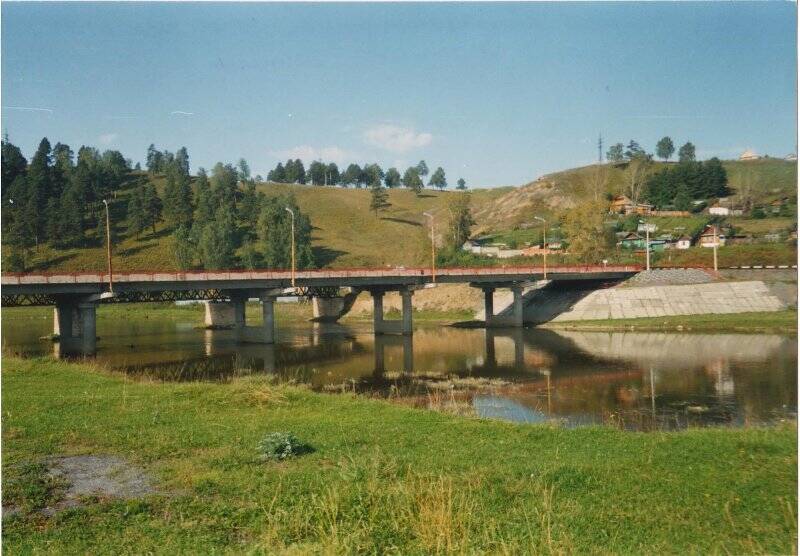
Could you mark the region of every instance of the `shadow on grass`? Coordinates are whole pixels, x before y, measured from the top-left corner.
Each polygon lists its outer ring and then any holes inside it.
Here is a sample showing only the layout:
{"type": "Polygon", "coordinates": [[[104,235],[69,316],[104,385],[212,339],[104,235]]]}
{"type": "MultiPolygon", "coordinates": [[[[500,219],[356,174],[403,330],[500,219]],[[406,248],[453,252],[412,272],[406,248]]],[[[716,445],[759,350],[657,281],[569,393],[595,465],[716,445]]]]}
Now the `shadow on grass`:
{"type": "Polygon", "coordinates": [[[402,224],[406,224],[418,227],[420,227],[423,225],[419,222],[395,217],[381,217],[381,220],[389,221],[398,223],[402,224]]]}
{"type": "Polygon", "coordinates": [[[341,256],[349,254],[347,252],[328,248],[323,246],[314,246],[312,250],[315,262],[318,267],[324,267],[329,265],[341,256]]]}
{"type": "Polygon", "coordinates": [[[142,245],[123,249],[117,251],[116,255],[123,257],[131,256],[151,247],[154,247],[158,244],[154,243],[150,243],[142,245]]]}
{"type": "Polygon", "coordinates": [[[44,271],[48,270],[54,266],[66,261],[76,258],[76,253],[72,253],[55,257],[51,259],[45,261],[41,261],[31,266],[27,271],[44,271]]]}

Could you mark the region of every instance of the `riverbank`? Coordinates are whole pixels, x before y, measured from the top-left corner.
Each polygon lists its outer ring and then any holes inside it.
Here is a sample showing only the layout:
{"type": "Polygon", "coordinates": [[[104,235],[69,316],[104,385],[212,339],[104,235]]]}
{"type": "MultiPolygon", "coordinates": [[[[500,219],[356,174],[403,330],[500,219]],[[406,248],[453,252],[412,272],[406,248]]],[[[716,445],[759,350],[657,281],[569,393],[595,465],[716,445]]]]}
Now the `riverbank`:
{"type": "Polygon", "coordinates": [[[775,312],[761,312],[726,314],[685,315],[629,319],[566,321],[546,323],[540,326],[544,328],[568,330],[605,331],[682,331],[705,332],[732,332],[797,334],[797,323],[798,315],[795,309],[775,312]]]}
{"type": "Polygon", "coordinates": [[[4,518],[4,543],[8,551],[155,553],[235,551],[454,553],[459,552],[551,553],[558,552],[683,552],[788,553],[796,550],[796,426],[735,430],[711,429],[642,434],[597,427],[571,430],[454,417],[346,395],[316,394],[304,388],[274,385],[266,376],[238,379],[228,384],[136,382],[89,365],[5,357],[3,363],[3,505],[17,513],[4,518]],[[117,456],[149,478],[152,493],[134,501],[101,496],[81,498],[75,506],[49,515],[41,509],[56,507],[65,486],[46,477],[47,457],[85,454],[117,456]],[[313,448],[313,452],[280,463],[260,461],[257,448],[262,437],[274,431],[290,431],[313,448]]]}

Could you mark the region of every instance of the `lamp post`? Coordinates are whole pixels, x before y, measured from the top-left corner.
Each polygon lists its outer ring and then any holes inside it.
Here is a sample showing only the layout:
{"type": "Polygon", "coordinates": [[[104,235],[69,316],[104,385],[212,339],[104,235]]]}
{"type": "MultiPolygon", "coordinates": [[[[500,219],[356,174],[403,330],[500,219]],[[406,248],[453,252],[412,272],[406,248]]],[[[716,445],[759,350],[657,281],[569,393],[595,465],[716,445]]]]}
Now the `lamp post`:
{"type": "Polygon", "coordinates": [[[713,263],[714,271],[717,272],[718,270],[718,260],[717,255],[718,239],[717,228],[716,224],[712,224],[713,236],[713,263]]]}
{"type": "Polygon", "coordinates": [[[547,278],[547,254],[548,250],[547,243],[547,223],[545,219],[538,216],[534,216],[534,219],[541,221],[543,224],[543,273],[543,279],[546,280],[547,278]]]}
{"type": "Polygon", "coordinates": [[[650,254],[649,239],[650,227],[644,220],[640,220],[639,223],[644,228],[646,235],[646,246],[645,244],[646,252],[646,270],[650,272],[650,254]]]}
{"type": "Polygon", "coordinates": [[[291,216],[291,283],[292,287],[295,287],[296,270],[295,251],[295,215],[292,209],[285,207],[285,209],[291,216]]]}
{"type": "Polygon", "coordinates": [[[109,210],[109,205],[107,200],[103,199],[103,203],[105,207],[106,225],[107,259],[109,278],[109,292],[113,294],[113,275],[111,251],[110,217],[109,210]]]}
{"type": "Polygon", "coordinates": [[[424,212],[423,215],[430,218],[431,236],[431,268],[432,282],[435,283],[436,281],[435,254],[435,225],[434,218],[432,214],[428,212],[424,212]]]}

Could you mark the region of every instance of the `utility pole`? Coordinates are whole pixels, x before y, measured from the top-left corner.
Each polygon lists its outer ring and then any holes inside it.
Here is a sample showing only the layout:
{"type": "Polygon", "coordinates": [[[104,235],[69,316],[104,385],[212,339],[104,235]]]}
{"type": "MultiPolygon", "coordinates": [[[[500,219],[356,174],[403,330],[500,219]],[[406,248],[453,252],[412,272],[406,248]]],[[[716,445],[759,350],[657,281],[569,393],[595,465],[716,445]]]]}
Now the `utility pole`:
{"type": "Polygon", "coordinates": [[[712,224],[713,230],[713,263],[714,271],[717,272],[718,270],[718,262],[717,251],[718,241],[717,228],[716,224],[712,224]]]}
{"type": "Polygon", "coordinates": [[[603,156],[602,152],[603,144],[602,134],[600,134],[598,140],[598,162],[601,163],[603,162],[603,156]]]}
{"type": "Polygon", "coordinates": [[[110,223],[109,206],[107,200],[103,199],[103,203],[105,207],[106,221],[107,259],[108,270],[109,276],[109,292],[113,294],[113,274],[111,252],[111,244],[110,223]]]}
{"type": "Polygon", "coordinates": [[[291,217],[291,284],[294,289],[295,286],[296,271],[295,252],[295,216],[293,210],[288,207],[285,207],[285,210],[290,213],[291,217]]]}

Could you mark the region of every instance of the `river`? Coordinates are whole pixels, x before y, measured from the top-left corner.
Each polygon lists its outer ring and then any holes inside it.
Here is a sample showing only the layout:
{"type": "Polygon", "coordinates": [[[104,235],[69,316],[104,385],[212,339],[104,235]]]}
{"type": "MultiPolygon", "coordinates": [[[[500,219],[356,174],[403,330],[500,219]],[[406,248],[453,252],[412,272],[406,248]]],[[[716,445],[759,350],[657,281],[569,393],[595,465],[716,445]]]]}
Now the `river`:
{"type": "MultiPolygon", "coordinates": [[[[418,325],[412,337],[374,336],[367,321],[322,326],[296,320],[278,327],[275,346],[241,342],[250,338],[251,329],[243,337],[232,330],[199,330],[197,314],[160,316],[156,310],[148,319],[99,316],[97,360],[106,367],[132,376],[167,381],[226,381],[243,374],[266,373],[278,380],[302,382],[316,390],[330,392],[354,391],[364,395],[384,397],[399,403],[469,415],[570,427],[597,424],[609,424],[630,430],[667,430],[706,425],[751,426],[796,419],[797,406],[797,338],[774,334],[728,334],[560,331],[543,329],[507,330],[459,329],[436,324],[418,325]]],[[[51,312],[17,313],[13,309],[3,311],[2,327],[4,350],[27,355],[58,354],[59,345],[39,338],[53,331],[51,312]]]]}

